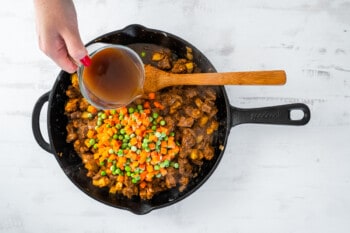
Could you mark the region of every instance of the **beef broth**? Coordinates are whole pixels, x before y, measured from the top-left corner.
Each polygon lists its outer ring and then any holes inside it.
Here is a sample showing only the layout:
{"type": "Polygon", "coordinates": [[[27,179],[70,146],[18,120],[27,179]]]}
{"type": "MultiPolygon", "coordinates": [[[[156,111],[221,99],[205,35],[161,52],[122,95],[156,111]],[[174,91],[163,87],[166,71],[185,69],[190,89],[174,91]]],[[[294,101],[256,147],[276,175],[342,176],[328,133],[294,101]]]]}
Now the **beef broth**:
{"type": "Polygon", "coordinates": [[[92,61],[90,66],[84,68],[83,77],[83,81],[87,89],[89,89],[94,95],[107,102],[115,102],[127,99],[138,91],[139,87],[140,72],[134,61],[125,53],[127,52],[114,48],[108,48],[98,52],[92,57],[92,61]]]}

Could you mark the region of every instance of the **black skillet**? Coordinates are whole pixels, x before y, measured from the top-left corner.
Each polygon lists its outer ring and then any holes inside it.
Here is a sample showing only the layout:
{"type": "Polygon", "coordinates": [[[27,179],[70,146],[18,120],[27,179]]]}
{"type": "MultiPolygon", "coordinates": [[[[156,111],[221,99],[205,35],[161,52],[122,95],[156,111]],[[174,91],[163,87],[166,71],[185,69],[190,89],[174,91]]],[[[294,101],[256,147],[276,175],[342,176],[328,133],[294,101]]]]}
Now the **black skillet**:
{"type": "MultiPolygon", "coordinates": [[[[246,123],[256,123],[286,125],[306,125],[310,119],[310,109],[305,105],[300,103],[261,108],[249,109],[241,109],[231,106],[227,97],[224,86],[215,86],[217,94],[217,99],[216,104],[219,110],[217,118],[220,123],[219,128],[214,138],[215,156],[211,161],[205,163],[199,171],[199,175],[190,182],[188,186],[183,192],[173,189],[156,194],[150,201],[141,200],[138,198],[129,199],[120,195],[110,195],[107,188],[103,189],[93,186],[90,179],[86,175],[86,171],[80,158],[74,150],[72,145],[66,142],[66,131],[67,119],[64,113],[64,106],[67,99],[65,92],[70,84],[70,75],[62,70],[59,74],[52,90],[42,95],[35,104],[32,117],[32,125],[34,137],[39,145],[48,152],[53,154],[64,172],[75,185],[89,196],[101,202],[114,207],[128,210],[136,214],[145,214],[154,209],[165,207],[180,201],[194,192],[210,177],[218,165],[223,155],[231,128],[239,124],[246,123]],[[43,105],[48,101],[47,123],[49,142],[45,142],[40,129],[39,120],[43,105]],[[296,120],[291,120],[291,110],[301,110],[303,113],[303,118],[296,120]]],[[[216,72],[215,68],[203,54],[191,44],[176,36],[162,31],[146,28],[140,25],[130,25],[123,29],[106,34],[88,43],[102,42],[126,45],[134,49],[139,53],[143,50],[148,54],[146,51],[158,46],[169,48],[172,52],[180,57],[184,57],[186,53],[186,46],[192,48],[195,62],[203,72],[216,72]]],[[[147,62],[147,56],[143,60],[147,62]]]]}

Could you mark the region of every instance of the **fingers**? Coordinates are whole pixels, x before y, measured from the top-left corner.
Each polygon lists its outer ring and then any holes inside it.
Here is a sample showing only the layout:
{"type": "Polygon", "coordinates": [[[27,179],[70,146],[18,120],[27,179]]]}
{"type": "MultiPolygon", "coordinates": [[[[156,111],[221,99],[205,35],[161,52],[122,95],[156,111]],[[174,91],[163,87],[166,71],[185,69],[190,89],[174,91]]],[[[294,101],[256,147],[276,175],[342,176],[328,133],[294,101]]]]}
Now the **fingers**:
{"type": "Polygon", "coordinates": [[[78,67],[81,63],[80,60],[84,59],[85,64],[86,66],[86,61],[89,57],[87,55],[87,51],[82,42],[80,38],[79,34],[67,33],[61,33],[61,35],[54,38],[47,38],[42,41],[39,46],[43,52],[55,62],[58,66],[64,70],[69,73],[73,73],[77,71],[78,67]],[[52,43],[48,43],[49,40],[52,43]]]}
{"type": "Polygon", "coordinates": [[[71,30],[66,33],[62,35],[66,44],[66,46],[69,56],[74,60],[76,64],[81,64],[81,62],[84,58],[86,59],[88,52],[83,43],[81,40],[78,30],[71,30]]]}
{"type": "Polygon", "coordinates": [[[58,66],[62,68],[65,71],[69,73],[73,73],[77,71],[78,67],[78,66],[69,55],[67,50],[66,49],[62,49],[62,50],[57,52],[56,56],[52,57],[52,58],[58,66]]]}

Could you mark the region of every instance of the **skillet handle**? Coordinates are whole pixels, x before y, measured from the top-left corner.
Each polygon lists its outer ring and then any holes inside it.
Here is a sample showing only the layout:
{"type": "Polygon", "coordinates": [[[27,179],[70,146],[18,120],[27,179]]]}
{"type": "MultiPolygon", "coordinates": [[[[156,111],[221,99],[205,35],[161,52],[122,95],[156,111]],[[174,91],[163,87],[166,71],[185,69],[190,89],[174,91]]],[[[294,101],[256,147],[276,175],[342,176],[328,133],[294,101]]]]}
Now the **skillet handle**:
{"type": "Polygon", "coordinates": [[[283,105],[276,106],[259,108],[245,109],[238,108],[231,106],[231,127],[241,124],[246,123],[274,124],[281,125],[304,125],[308,123],[310,119],[310,110],[307,105],[300,103],[283,105]],[[299,119],[292,119],[291,114],[292,111],[301,111],[304,115],[299,119]]]}
{"type": "Polygon", "coordinates": [[[43,94],[37,101],[34,107],[32,115],[32,128],[34,136],[35,139],[41,148],[50,153],[53,153],[51,145],[47,142],[45,140],[42,135],[40,128],[40,115],[43,105],[49,100],[50,92],[46,92],[48,93],[43,94]]]}

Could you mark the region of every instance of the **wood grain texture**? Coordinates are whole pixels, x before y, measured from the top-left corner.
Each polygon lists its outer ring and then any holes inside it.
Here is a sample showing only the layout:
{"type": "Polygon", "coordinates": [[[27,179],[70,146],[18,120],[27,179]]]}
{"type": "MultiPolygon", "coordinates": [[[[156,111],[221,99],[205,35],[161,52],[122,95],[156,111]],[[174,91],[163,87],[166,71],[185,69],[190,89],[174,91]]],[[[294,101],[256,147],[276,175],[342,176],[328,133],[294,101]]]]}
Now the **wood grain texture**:
{"type": "Polygon", "coordinates": [[[165,72],[154,67],[150,65],[145,65],[145,80],[143,90],[146,93],[155,92],[162,89],[166,87],[180,85],[284,85],[286,82],[286,75],[285,71],[281,70],[261,71],[231,72],[209,73],[176,74],[165,72]]]}

